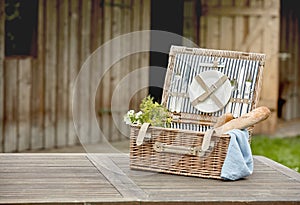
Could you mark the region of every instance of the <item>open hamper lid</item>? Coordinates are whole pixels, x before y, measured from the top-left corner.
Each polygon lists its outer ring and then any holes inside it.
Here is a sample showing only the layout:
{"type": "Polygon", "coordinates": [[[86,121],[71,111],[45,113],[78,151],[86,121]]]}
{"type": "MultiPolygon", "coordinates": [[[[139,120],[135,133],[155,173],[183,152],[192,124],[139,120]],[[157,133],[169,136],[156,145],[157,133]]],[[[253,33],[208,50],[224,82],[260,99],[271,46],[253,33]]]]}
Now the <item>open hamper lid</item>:
{"type": "Polygon", "coordinates": [[[172,46],[169,54],[169,58],[162,99],[162,103],[167,109],[173,113],[173,119],[172,128],[200,131],[204,132],[213,125],[217,118],[225,113],[232,113],[234,117],[238,117],[254,109],[258,103],[262,76],[265,60],[265,54],[240,52],[236,51],[220,50],[197,48],[191,48],[180,46],[172,46]]]}

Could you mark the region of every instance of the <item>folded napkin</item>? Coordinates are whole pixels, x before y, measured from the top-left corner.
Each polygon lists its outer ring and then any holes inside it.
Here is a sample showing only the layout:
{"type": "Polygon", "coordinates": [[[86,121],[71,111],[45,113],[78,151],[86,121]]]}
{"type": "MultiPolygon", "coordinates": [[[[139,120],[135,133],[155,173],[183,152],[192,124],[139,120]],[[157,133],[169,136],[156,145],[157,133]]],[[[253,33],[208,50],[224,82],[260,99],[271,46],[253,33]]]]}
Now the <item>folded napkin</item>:
{"type": "Polygon", "coordinates": [[[238,180],[238,179],[246,177],[252,174],[253,170],[253,159],[251,150],[250,145],[248,141],[249,137],[249,134],[247,130],[241,130],[235,129],[228,132],[227,132],[231,137],[227,153],[221,172],[221,177],[226,180],[238,180]]]}

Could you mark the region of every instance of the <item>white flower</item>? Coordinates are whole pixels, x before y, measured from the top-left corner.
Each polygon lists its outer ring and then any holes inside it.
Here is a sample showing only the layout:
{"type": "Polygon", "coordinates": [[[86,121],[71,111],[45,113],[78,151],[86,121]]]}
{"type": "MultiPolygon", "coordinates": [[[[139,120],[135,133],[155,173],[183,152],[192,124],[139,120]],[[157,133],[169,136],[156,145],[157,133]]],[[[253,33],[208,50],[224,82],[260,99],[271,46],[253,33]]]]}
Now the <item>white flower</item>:
{"type": "Polygon", "coordinates": [[[127,113],[128,116],[130,116],[134,115],[135,111],[133,110],[129,110],[127,113]]]}
{"type": "Polygon", "coordinates": [[[125,123],[130,125],[133,124],[141,124],[139,117],[140,119],[140,117],[143,113],[141,111],[137,113],[136,114],[134,110],[129,110],[125,116],[124,114],[124,121],[125,123]]]}
{"type": "Polygon", "coordinates": [[[138,117],[139,119],[142,114],[143,114],[142,111],[138,111],[140,112],[136,113],[135,117],[138,119],[138,117]]]}
{"type": "Polygon", "coordinates": [[[125,116],[124,114],[124,121],[125,123],[131,125],[129,124],[133,124],[132,123],[129,116],[128,115],[127,113],[125,116]]]}

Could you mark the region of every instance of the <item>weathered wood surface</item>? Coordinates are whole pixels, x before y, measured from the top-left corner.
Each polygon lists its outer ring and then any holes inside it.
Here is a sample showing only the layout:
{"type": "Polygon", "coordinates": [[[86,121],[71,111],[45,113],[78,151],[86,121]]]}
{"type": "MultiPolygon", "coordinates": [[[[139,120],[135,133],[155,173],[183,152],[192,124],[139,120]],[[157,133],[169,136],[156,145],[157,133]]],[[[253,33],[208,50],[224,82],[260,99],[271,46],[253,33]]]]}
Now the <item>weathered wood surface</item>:
{"type": "Polygon", "coordinates": [[[201,203],[210,204],[218,203],[233,204],[300,204],[300,174],[264,157],[255,156],[255,169],[253,174],[246,179],[233,182],[181,176],[134,170],[129,169],[129,158],[127,154],[0,154],[0,204],[27,204],[42,203],[52,204],[56,203],[97,204],[113,203],[118,204],[197,204],[201,203]]]}

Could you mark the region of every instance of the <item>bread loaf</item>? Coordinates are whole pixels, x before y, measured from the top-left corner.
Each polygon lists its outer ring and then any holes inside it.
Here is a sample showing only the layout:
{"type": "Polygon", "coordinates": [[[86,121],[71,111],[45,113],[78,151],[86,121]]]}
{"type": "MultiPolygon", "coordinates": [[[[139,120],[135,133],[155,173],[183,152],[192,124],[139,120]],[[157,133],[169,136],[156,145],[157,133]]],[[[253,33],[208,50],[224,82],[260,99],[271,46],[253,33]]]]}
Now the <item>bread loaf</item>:
{"type": "Polygon", "coordinates": [[[224,133],[233,129],[244,129],[254,125],[266,119],[270,116],[271,112],[267,107],[263,106],[262,106],[255,109],[250,112],[245,114],[238,118],[232,120],[219,127],[215,128],[215,133],[218,135],[220,135],[224,133]]]}
{"type": "Polygon", "coordinates": [[[218,121],[214,124],[214,128],[220,127],[221,126],[228,122],[234,118],[232,113],[225,113],[225,114],[221,116],[216,120],[218,121]]]}

